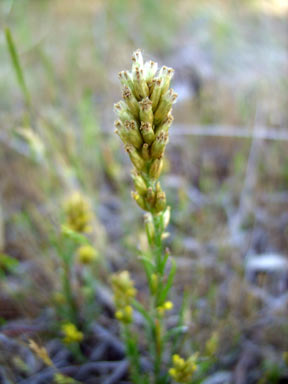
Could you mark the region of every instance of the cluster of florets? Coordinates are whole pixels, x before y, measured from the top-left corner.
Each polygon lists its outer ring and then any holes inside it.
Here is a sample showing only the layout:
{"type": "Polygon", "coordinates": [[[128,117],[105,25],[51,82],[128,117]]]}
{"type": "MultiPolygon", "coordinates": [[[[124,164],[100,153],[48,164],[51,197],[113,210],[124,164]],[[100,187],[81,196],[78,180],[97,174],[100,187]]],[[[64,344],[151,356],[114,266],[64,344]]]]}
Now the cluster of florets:
{"type": "Polygon", "coordinates": [[[133,311],[131,304],[137,292],[131,279],[128,271],[123,271],[116,274],[112,275],[111,279],[113,294],[114,292],[114,301],[116,308],[115,317],[120,321],[127,324],[132,321],[133,311]]]}
{"type": "Polygon", "coordinates": [[[96,261],[99,255],[98,254],[96,249],[92,246],[88,244],[87,245],[83,245],[78,248],[77,251],[77,260],[79,264],[85,265],[89,265],[95,261],[96,261]]]}
{"type": "Polygon", "coordinates": [[[64,337],[63,336],[63,341],[65,344],[78,343],[82,341],[83,339],[83,333],[79,331],[73,323],[65,323],[67,324],[63,324],[61,329],[64,337]]]}
{"type": "Polygon", "coordinates": [[[189,383],[194,373],[197,369],[196,361],[198,355],[196,354],[192,355],[191,357],[186,360],[185,360],[178,355],[176,354],[174,355],[173,356],[173,367],[169,369],[169,373],[170,375],[176,382],[181,383],[189,383]]]}
{"type": "Polygon", "coordinates": [[[162,212],[166,206],[166,197],[160,186],[156,181],[159,177],[163,166],[163,156],[169,137],[168,132],[173,121],[172,110],[172,105],[176,102],[177,94],[170,88],[170,83],[174,70],[165,66],[158,71],[158,67],[157,63],[150,61],[144,63],[141,51],[137,50],[132,57],[132,71],[123,71],[119,73],[119,78],[123,86],[123,100],[118,103],[114,106],[119,119],[115,121],[116,132],[120,137],[124,144],[130,158],[135,168],[132,175],[136,191],[131,194],[140,207],[145,210],[154,213],[162,212]]]}
{"type": "Polygon", "coordinates": [[[78,192],[74,192],[68,199],[65,203],[66,224],[65,224],[67,228],[75,232],[82,233],[87,233],[91,231],[92,212],[89,202],[78,192]]]}

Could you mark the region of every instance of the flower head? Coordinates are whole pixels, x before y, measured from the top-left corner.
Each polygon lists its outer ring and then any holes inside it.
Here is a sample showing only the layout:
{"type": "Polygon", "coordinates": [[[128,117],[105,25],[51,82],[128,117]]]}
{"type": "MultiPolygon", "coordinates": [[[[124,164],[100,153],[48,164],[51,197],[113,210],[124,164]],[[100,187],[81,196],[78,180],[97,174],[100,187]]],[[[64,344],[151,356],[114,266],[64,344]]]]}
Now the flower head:
{"type": "Polygon", "coordinates": [[[131,279],[128,271],[123,271],[116,274],[112,275],[111,279],[113,294],[114,292],[114,300],[116,308],[116,312],[115,315],[118,320],[129,324],[132,320],[133,310],[131,306],[132,301],[136,295],[137,292],[131,279]]]}
{"type": "Polygon", "coordinates": [[[173,303],[171,301],[167,301],[162,304],[162,305],[157,307],[157,310],[159,314],[163,316],[165,313],[165,312],[173,309],[173,303]]]}
{"type": "Polygon", "coordinates": [[[166,198],[165,194],[161,189],[160,184],[156,182],[160,175],[163,167],[163,158],[166,146],[169,140],[169,129],[173,121],[172,110],[172,105],[176,102],[177,94],[170,88],[170,83],[174,73],[174,69],[164,66],[157,72],[158,66],[154,61],[144,62],[141,51],[138,50],[133,53],[132,60],[132,67],[131,71],[123,71],[119,73],[119,77],[120,81],[123,86],[122,96],[124,101],[115,104],[114,109],[119,119],[115,122],[116,132],[119,136],[124,144],[126,150],[135,169],[133,176],[136,191],[132,193],[132,197],[142,209],[152,213],[161,213],[166,207],[166,198]]]}
{"type": "Polygon", "coordinates": [[[79,247],[77,251],[77,259],[80,264],[85,265],[91,264],[93,261],[97,260],[98,254],[96,250],[93,246],[89,245],[83,245],[79,247]]]}
{"type": "Polygon", "coordinates": [[[65,323],[67,324],[63,324],[61,328],[62,330],[63,336],[64,334],[63,340],[65,344],[77,343],[81,342],[83,339],[83,333],[79,331],[73,323],[65,323]]]}
{"type": "Polygon", "coordinates": [[[181,383],[186,383],[190,381],[193,375],[197,368],[196,361],[198,355],[196,354],[192,355],[191,357],[186,360],[185,360],[178,355],[176,354],[174,355],[173,356],[173,367],[169,369],[169,374],[176,382],[181,383]]]}
{"type": "Polygon", "coordinates": [[[131,323],[133,314],[133,310],[132,306],[128,305],[123,308],[116,311],[115,316],[120,322],[128,324],[131,323]]]}
{"type": "Polygon", "coordinates": [[[82,233],[89,232],[91,229],[92,214],[90,205],[87,201],[79,192],[75,192],[75,193],[71,195],[65,204],[66,226],[70,229],[76,232],[82,233]]]}

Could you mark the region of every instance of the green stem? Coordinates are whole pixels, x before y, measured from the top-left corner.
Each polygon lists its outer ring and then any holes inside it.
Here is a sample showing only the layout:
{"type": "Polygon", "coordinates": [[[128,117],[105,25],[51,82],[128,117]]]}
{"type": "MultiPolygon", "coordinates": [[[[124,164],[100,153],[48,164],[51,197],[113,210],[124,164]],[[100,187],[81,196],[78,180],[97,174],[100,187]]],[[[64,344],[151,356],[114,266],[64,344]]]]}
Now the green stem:
{"type": "MultiPolygon", "coordinates": [[[[150,313],[153,320],[153,325],[150,330],[151,340],[151,349],[153,350],[154,374],[154,384],[163,384],[163,378],[161,373],[161,369],[163,361],[163,335],[165,332],[164,323],[161,315],[159,314],[158,307],[163,304],[161,301],[161,295],[164,286],[165,268],[167,257],[164,253],[164,246],[162,238],[164,230],[163,221],[163,212],[159,213],[152,213],[155,234],[153,240],[149,238],[147,233],[148,242],[150,246],[154,264],[154,272],[157,276],[158,281],[156,287],[156,291],[151,289],[151,285],[149,283],[151,301],[150,302],[150,313]]],[[[146,183],[147,188],[152,187],[155,191],[155,181],[151,180],[147,174],[144,174],[143,177],[146,183]]],[[[149,278],[147,276],[148,282],[149,282],[149,278]]]]}
{"type": "Polygon", "coordinates": [[[160,271],[161,261],[163,253],[163,247],[162,236],[163,232],[162,221],[162,216],[160,215],[153,215],[153,219],[155,231],[154,249],[156,261],[156,268],[158,273],[160,271]]]}
{"type": "Polygon", "coordinates": [[[95,288],[97,285],[97,281],[94,274],[91,271],[91,266],[88,266],[83,272],[83,283],[84,289],[87,288],[89,292],[88,296],[84,295],[83,296],[84,310],[86,311],[84,312],[85,320],[84,326],[88,331],[90,325],[93,320],[94,319],[98,317],[99,313],[99,309],[97,305],[95,305],[95,288]]]}
{"type": "Polygon", "coordinates": [[[164,269],[162,268],[162,264],[164,253],[163,251],[164,249],[162,238],[163,233],[162,214],[153,214],[153,221],[155,230],[155,234],[154,243],[152,249],[153,254],[155,259],[155,271],[158,277],[158,282],[156,292],[154,292],[154,299],[152,302],[153,307],[151,309],[153,314],[154,322],[153,338],[154,350],[154,376],[155,384],[161,383],[161,372],[163,349],[162,337],[163,331],[163,322],[161,318],[158,313],[157,308],[160,304],[159,299],[163,284],[164,273],[164,269]]]}
{"type": "Polygon", "coordinates": [[[86,359],[81,350],[80,345],[78,342],[74,342],[76,343],[71,344],[69,348],[76,360],[80,363],[84,363],[86,360],[86,359]]]}
{"type": "Polygon", "coordinates": [[[71,319],[74,324],[77,325],[78,321],[77,311],[77,307],[74,299],[72,287],[71,282],[71,270],[69,260],[64,259],[63,262],[63,291],[65,295],[67,302],[68,306],[69,320],[71,319]]]}
{"type": "Polygon", "coordinates": [[[135,339],[135,337],[132,333],[130,328],[128,324],[124,324],[122,330],[124,337],[126,352],[127,356],[129,360],[131,376],[133,383],[137,384],[142,382],[142,378],[140,374],[139,351],[138,353],[137,343],[135,339]]]}
{"type": "Polygon", "coordinates": [[[161,319],[157,318],[155,318],[155,327],[154,331],[155,345],[155,357],[154,362],[155,384],[161,383],[161,374],[162,356],[163,352],[162,333],[162,323],[161,319]]]}

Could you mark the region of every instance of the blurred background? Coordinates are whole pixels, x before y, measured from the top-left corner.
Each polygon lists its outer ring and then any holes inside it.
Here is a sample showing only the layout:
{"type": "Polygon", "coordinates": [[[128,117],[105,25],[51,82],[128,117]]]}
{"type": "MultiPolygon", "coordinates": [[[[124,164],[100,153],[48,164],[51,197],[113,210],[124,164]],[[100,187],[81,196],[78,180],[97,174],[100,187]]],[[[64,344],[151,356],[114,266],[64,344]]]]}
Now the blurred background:
{"type": "Polygon", "coordinates": [[[112,270],[130,269],[141,293],[145,295],[144,277],[134,255],[143,240],[142,213],[131,199],[130,163],[117,136],[113,134],[113,105],[121,96],[117,74],[121,70],[130,68],[131,52],[140,47],[146,60],[152,59],[175,69],[172,86],[180,96],[174,108],[175,121],[172,127],[162,180],[172,212],[167,243],[178,264],[178,277],[174,301],[187,291],[188,305],[185,316],[189,329],[189,337],[183,346],[184,350],[201,350],[214,332],[218,335],[217,360],[210,375],[210,384],[287,383],[288,324],[288,158],[287,154],[288,136],[288,0],[201,0],[80,0],[0,0],[0,7],[0,262],[0,366],[11,365],[17,383],[25,376],[10,354],[3,356],[7,343],[17,343],[13,347],[21,357],[21,338],[27,327],[34,332],[40,322],[49,317],[52,295],[58,284],[55,274],[55,250],[51,244],[51,231],[59,226],[61,206],[71,191],[79,190],[89,198],[95,215],[95,243],[103,258],[102,283],[107,287],[107,277],[112,270]],[[9,27],[18,53],[24,78],[19,77],[11,60],[4,32],[4,27],[9,27]]]}

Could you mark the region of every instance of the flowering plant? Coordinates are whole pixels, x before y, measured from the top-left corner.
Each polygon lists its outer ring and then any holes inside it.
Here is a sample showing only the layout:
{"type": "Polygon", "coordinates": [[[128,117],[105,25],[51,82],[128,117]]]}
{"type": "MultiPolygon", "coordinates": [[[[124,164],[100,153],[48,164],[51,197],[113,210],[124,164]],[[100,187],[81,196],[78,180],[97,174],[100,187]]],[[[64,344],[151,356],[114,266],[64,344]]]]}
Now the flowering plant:
{"type": "Polygon", "coordinates": [[[169,252],[164,250],[163,240],[166,236],[165,231],[170,221],[170,208],[166,202],[166,193],[162,190],[159,179],[163,166],[164,152],[169,139],[169,129],[173,121],[172,106],[176,102],[177,94],[169,86],[175,70],[164,66],[158,71],[158,65],[152,61],[144,62],[141,51],[137,50],[132,57],[132,70],[119,72],[119,78],[123,87],[123,100],[114,105],[114,109],[119,118],[115,121],[116,132],[122,141],[133,165],[132,176],[135,188],[131,195],[137,203],[145,212],[145,227],[150,250],[140,257],[146,274],[149,289],[150,305],[147,309],[136,299],[136,290],[128,272],[126,271],[113,275],[112,280],[116,311],[115,316],[122,325],[122,331],[128,357],[130,361],[130,369],[133,382],[162,384],[169,383],[171,379],[181,382],[188,382],[196,369],[195,357],[191,358],[186,361],[174,354],[172,350],[167,350],[167,346],[172,345],[171,339],[175,340],[185,330],[180,321],[173,329],[167,330],[166,313],[173,309],[173,304],[169,299],[169,294],[172,287],[176,270],[176,265],[169,252]],[[153,367],[150,373],[143,373],[136,334],[133,330],[133,308],[142,314],[146,328],[151,360],[153,367]]]}

